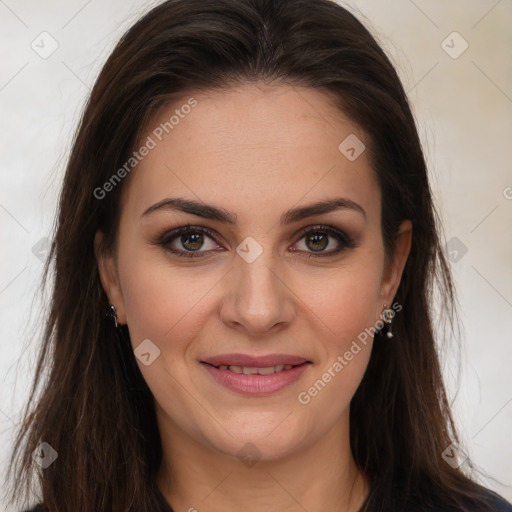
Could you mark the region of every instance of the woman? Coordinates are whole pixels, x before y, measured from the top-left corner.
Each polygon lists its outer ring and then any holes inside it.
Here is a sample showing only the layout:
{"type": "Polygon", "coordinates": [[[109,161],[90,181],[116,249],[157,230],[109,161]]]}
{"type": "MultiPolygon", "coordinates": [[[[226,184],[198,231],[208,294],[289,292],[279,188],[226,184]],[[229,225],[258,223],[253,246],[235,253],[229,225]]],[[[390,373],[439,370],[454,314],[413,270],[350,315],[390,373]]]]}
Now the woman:
{"type": "Polygon", "coordinates": [[[465,475],[435,349],[431,311],[432,284],[438,284],[448,312],[453,304],[452,280],[441,247],[424,158],[408,101],[393,66],[367,30],[347,10],[328,0],[244,0],[238,1],[170,0],[154,8],[127,32],[107,61],[95,85],[77,131],[62,190],[57,229],[51,253],[55,266],[55,288],[33,390],[46,363],[52,368],[38,401],[27,414],[11,460],[17,485],[11,497],[26,496],[34,481],[41,484],[41,504],[32,510],[67,511],[273,510],[400,511],[511,511],[512,506],[465,475]]]}

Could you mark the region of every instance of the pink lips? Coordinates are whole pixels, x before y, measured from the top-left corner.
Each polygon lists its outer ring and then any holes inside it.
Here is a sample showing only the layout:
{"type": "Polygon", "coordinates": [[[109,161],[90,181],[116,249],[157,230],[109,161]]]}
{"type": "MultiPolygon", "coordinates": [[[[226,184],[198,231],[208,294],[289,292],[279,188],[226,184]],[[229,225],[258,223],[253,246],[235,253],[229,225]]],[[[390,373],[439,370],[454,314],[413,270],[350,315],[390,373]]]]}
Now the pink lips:
{"type": "Polygon", "coordinates": [[[311,363],[302,357],[280,354],[276,354],[265,356],[251,356],[243,354],[227,354],[209,358],[201,362],[210,375],[218,382],[229,389],[245,394],[256,395],[267,395],[283,389],[298,380],[311,363]],[[290,369],[267,375],[237,373],[227,369],[219,369],[220,365],[225,366],[233,365],[245,367],[260,368],[282,365],[293,365],[290,369]]]}
{"type": "Polygon", "coordinates": [[[308,361],[305,359],[297,356],[282,354],[273,354],[265,356],[253,356],[237,353],[232,354],[227,354],[211,357],[203,361],[201,361],[215,366],[226,365],[228,366],[233,365],[251,367],[266,367],[280,365],[299,365],[308,361]]]}

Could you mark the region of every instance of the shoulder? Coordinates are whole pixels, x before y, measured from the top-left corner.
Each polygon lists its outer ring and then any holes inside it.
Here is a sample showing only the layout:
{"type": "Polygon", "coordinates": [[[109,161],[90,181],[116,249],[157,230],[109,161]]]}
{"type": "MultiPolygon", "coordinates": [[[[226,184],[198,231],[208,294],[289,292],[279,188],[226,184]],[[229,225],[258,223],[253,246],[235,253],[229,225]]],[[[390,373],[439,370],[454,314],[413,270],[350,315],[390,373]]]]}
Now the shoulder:
{"type": "Polygon", "coordinates": [[[504,499],[503,497],[492,491],[486,488],[486,493],[495,508],[494,507],[493,512],[512,512],[512,504],[504,499]]]}
{"type": "Polygon", "coordinates": [[[47,508],[44,504],[40,503],[32,508],[24,510],[24,511],[21,512],[47,512],[47,508]]]}
{"type": "MultiPolygon", "coordinates": [[[[485,489],[485,493],[493,508],[488,511],[490,512],[512,512],[512,504],[496,493],[488,489],[485,489]]],[[[430,507],[426,508],[425,504],[422,504],[416,497],[411,497],[407,502],[403,512],[456,512],[454,511],[443,510],[439,508],[434,508],[430,507]]],[[[47,512],[47,507],[41,503],[34,507],[21,512],[47,512]]]]}
{"type": "MultiPolygon", "coordinates": [[[[489,489],[483,489],[483,493],[489,503],[489,512],[512,512],[512,504],[507,501],[502,497],[489,489]]],[[[450,509],[435,507],[431,505],[428,506],[423,502],[412,495],[407,502],[403,512],[456,512],[460,509],[450,509]]]]}
{"type": "Polygon", "coordinates": [[[512,512],[512,504],[499,495],[489,490],[488,491],[489,497],[491,498],[495,507],[496,507],[495,512],[512,512]]]}

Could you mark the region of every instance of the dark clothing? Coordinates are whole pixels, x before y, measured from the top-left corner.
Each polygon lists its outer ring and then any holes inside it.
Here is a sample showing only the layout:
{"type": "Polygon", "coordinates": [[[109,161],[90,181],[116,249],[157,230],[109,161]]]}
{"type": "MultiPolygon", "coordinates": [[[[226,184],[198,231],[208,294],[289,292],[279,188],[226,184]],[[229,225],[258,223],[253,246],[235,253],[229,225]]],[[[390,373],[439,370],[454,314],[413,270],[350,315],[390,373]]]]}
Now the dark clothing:
{"type": "MultiPolygon", "coordinates": [[[[512,504],[504,500],[503,498],[492,491],[487,489],[487,493],[492,499],[494,508],[489,511],[492,512],[512,512],[512,504]]],[[[400,512],[444,512],[446,511],[439,508],[426,508],[418,501],[411,497],[407,502],[405,508],[400,512]]],[[[157,512],[174,512],[160,492],[157,486],[155,487],[161,509],[157,512]]]]}
{"type": "MultiPolygon", "coordinates": [[[[487,492],[493,501],[493,507],[489,512],[512,512],[512,504],[504,500],[503,498],[492,491],[488,490],[487,492]]],[[[426,508],[415,499],[412,498],[408,501],[406,507],[400,512],[444,512],[446,511],[439,508],[426,508]]],[[[173,512],[173,509],[169,505],[156,486],[155,486],[159,508],[156,512],[173,512]]],[[[47,508],[40,504],[29,510],[23,512],[47,512],[47,508]]]]}
{"type": "MultiPolygon", "coordinates": [[[[431,506],[427,507],[415,498],[410,497],[403,511],[404,512],[454,512],[454,509],[447,510],[446,508],[434,507],[431,506]]],[[[492,508],[489,509],[489,512],[512,512],[512,504],[508,502],[503,498],[494,492],[486,488],[486,492],[492,501],[492,508]]]]}

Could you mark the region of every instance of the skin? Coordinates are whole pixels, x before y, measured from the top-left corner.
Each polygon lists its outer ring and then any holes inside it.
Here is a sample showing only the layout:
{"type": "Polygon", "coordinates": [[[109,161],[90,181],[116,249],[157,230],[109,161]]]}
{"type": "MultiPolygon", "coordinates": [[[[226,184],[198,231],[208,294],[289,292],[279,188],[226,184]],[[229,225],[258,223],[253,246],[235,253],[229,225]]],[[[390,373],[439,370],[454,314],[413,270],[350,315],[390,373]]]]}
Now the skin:
{"type": "MultiPolygon", "coordinates": [[[[407,219],[400,227],[395,256],[389,265],[385,265],[380,212],[380,190],[365,151],[354,161],[349,161],[337,147],[351,133],[369,146],[370,142],[362,130],[331,106],[328,95],[312,89],[278,85],[248,84],[227,90],[190,93],[164,110],[150,123],[147,135],[193,95],[199,104],[144,158],[123,185],[122,208],[116,254],[103,254],[99,250],[102,234],[97,233],[96,248],[102,284],[111,304],[116,305],[119,323],[128,325],[134,349],[147,338],[159,348],[160,354],[148,367],[136,359],[143,375],[153,393],[162,441],[163,461],[157,477],[158,488],[175,510],[322,511],[357,511],[369,492],[368,481],[355,465],[349,446],[349,403],[364,374],[370,355],[372,338],[308,404],[301,404],[296,397],[324,374],[360,334],[379,319],[385,304],[392,304],[410,248],[412,225],[407,219]],[[299,355],[313,362],[297,382],[273,395],[258,397],[240,394],[217,384],[199,362],[209,356],[235,352],[262,355],[276,353],[299,355]],[[218,238],[217,242],[205,234],[201,258],[178,257],[153,242],[160,234],[188,224],[211,228],[218,238]],[[236,226],[170,209],[160,209],[143,216],[144,210],[168,197],[181,197],[214,205],[237,214],[236,226]],[[329,225],[350,235],[358,245],[331,256],[318,256],[307,236],[296,237],[301,228],[329,225]],[[287,209],[338,197],[348,198],[363,207],[367,217],[353,209],[342,209],[280,226],[280,217],[287,209]],[[236,247],[250,235],[264,251],[250,264],[237,254],[236,247]],[[256,464],[245,465],[237,455],[249,442],[257,448],[256,464]]],[[[326,253],[344,245],[329,234],[329,245],[319,251],[326,253]]],[[[190,246],[181,244],[179,235],[169,245],[185,253],[190,246]]]]}

